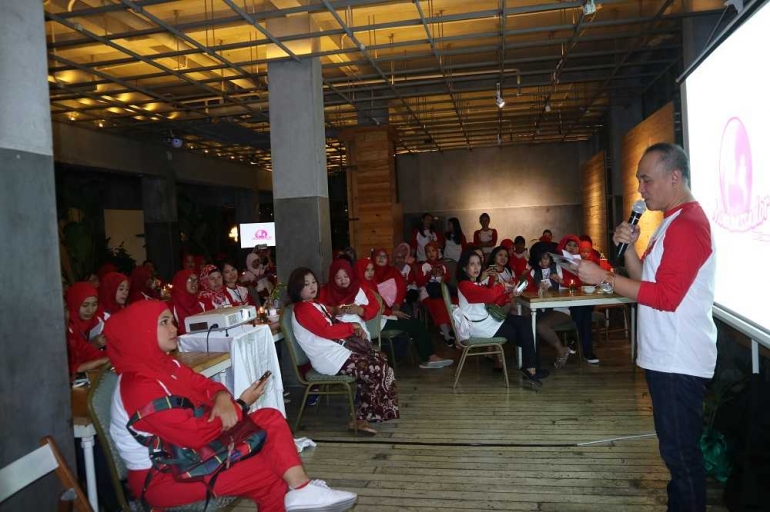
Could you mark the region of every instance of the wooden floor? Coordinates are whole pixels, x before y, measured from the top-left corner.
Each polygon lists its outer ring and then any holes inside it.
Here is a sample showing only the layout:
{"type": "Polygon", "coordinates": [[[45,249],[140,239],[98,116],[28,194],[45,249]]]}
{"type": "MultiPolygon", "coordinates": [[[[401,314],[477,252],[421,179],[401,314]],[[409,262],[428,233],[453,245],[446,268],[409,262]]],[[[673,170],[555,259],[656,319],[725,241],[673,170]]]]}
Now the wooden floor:
{"type": "MultiPolygon", "coordinates": [[[[504,387],[502,374],[492,372],[492,362],[475,357],[468,362],[456,390],[451,387],[454,368],[425,371],[400,360],[396,368],[402,418],[376,426],[380,434],[371,438],[356,437],[346,431],[346,409],[340,397],[308,410],[296,435],[309,437],[319,444],[316,448],[301,454],[310,477],[325,479],[330,485],[359,493],[356,511],[501,510],[575,511],[665,511],[668,473],[658,454],[650,402],[642,371],[633,371],[628,343],[620,339],[599,343],[595,350],[602,364],[579,368],[576,358],[544,380],[543,390],[536,392],[520,387],[513,351],[509,351],[510,390],[504,387]]],[[[709,490],[709,511],[725,510],[720,504],[721,490],[713,484],[709,490]]],[[[296,419],[300,395],[294,392],[287,408],[290,424],[296,419]]],[[[552,367],[553,353],[545,351],[542,366],[552,367]]],[[[241,502],[234,511],[253,510],[253,504],[241,502]]],[[[446,354],[459,358],[453,349],[446,354]]]]}

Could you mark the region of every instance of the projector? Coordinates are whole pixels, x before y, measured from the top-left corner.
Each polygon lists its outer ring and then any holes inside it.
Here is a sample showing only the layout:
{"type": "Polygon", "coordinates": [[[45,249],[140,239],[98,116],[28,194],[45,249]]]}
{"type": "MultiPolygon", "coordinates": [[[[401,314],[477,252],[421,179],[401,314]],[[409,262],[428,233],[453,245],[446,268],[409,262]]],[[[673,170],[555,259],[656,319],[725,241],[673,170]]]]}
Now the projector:
{"type": "Polygon", "coordinates": [[[255,306],[241,306],[239,307],[230,307],[217,309],[194,315],[185,318],[185,326],[188,333],[215,330],[219,331],[231,328],[247,322],[257,319],[257,312],[255,306]]]}

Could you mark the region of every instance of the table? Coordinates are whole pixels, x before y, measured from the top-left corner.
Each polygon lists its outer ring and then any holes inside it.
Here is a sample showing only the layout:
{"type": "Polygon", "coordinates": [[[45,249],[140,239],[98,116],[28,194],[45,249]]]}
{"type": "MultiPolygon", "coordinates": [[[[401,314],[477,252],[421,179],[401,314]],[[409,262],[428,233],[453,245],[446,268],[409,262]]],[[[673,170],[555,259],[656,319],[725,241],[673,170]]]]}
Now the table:
{"type": "MultiPolygon", "coordinates": [[[[87,404],[88,386],[82,386],[71,389],[71,401],[74,437],[81,440],[81,447],[83,451],[85,468],[87,493],[89,503],[94,511],[98,511],[98,498],[93,449],[94,449],[96,432],[88,412],[87,404]]],[[[209,378],[222,372],[231,366],[230,354],[226,352],[188,352],[186,353],[177,353],[173,357],[196,372],[209,378]]]]}
{"type": "Polygon", "coordinates": [[[636,326],[636,301],[614,293],[606,294],[597,292],[590,294],[579,289],[573,292],[567,290],[555,291],[548,291],[541,297],[535,292],[525,292],[516,298],[518,311],[522,315],[522,307],[530,308],[532,319],[532,330],[535,343],[537,343],[536,318],[538,309],[565,308],[581,306],[600,306],[626,304],[631,306],[631,359],[633,364],[635,360],[636,326]]]}

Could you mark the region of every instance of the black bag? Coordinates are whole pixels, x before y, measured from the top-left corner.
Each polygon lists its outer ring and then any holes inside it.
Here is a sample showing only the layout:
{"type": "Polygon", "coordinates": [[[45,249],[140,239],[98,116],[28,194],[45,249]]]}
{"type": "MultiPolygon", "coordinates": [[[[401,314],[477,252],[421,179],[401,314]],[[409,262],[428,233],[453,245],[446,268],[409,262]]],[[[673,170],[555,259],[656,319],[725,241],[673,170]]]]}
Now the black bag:
{"type": "Polygon", "coordinates": [[[441,299],[443,298],[441,290],[441,283],[437,282],[429,282],[425,287],[428,294],[429,298],[434,299],[441,299]]]}
{"type": "Polygon", "coordinates": [[[353,352],[363,354],[367,354],[375,351],[374,345],[368,340],[360,336],[354,334],[343,340],[341,344],[349,349],[353,352]]]}

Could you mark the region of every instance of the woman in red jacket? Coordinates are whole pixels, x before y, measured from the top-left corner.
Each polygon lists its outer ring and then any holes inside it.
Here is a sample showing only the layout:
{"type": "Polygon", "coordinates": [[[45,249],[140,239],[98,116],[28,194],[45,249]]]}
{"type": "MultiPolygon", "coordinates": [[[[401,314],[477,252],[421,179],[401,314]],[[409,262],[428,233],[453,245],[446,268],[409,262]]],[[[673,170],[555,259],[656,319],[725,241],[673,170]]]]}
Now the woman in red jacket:
{"type": "Polygon", "coordinates": [[[65,317],[67,324],[67,342],[69,373],[72,375],[99,367],[107,361],[105,352],[99,350],[96,345],[103,346],[105,338],[100,334],[93,344],[89,339],[91,331],[98,325],[99,321],[96,315],[97,307],[97,289],[87,282],[76,282],[66,291],[65,317]]]}
{"type": "Polygon", "coordinates": [[[450,321],[441,292],[440,284],[449,280],[447,267],[439,260],[440,250],[436,243],[431,242],[425,245],[426,261],[417,264],[416,283],[420,289],[420,300],[434,323],[440,330],[447,346],[452,348],[456,342],[451,331],[450,321]]]}
{"type": "Polygon", "coordinates": [[[508,314],[504,320],[498,320],[491,316],[486,307],[487,303],[502,306],[510,302],[515,292],[513,285],[500,283],[490,280],[491,284],[485,285],[479,281],[482,268],[482,260],[474,250],[468,249],[462,254],[458,267],[458,293],[459,307],[471,324],[471,336],[487,338],[492,337],[505,337],[509,342],[518,344],[522,350],[522,374],[524,383],[537,390],[543,383],[539,380],[547,376],[548,372],[544,370],[538,371],[538,356],[532,333],[530,322],[522,316],[508,314]]]}
{"type": "MultiPolygon", "coordinates": [[[[408,333],[415,342],[417,346],[420,358],[419,368],[440,368],[452,365],[454,360],[441,358],[435,354],[430,335],[422,322],[413,319],[408,315],[400,311],[398,302],[389,304],[383,296],[383,307],[380,330],[398,330],[408,333]]],[[[405,287],[403,279],[395,268],[388,265],[388,257],[384,249],[375,250],[377,264],[375,265],[370,259],[357,260],[355,264],[355,273],[361,286],[375,293],[379,293],[382,285],[392,281],[394,286],[399,290],[396,294],[396,300],[405,294],[405,287]]],[[[372,318],[363,318],[367,321],[372,318]]]]}
{"type": "MultiPolygon", "coordinates": [[[[164,303],[152,300],[138,302],[112,316],[107,323],[106,330],[110,343],[108,353],[120,378],[113,398],[110,433],[128,470],[128,485],[135,497],[142,497],[152,508],[171,508],[206,499],[207,485],[203,482],[177,482],[171,474],[154,469],[147,448],[136,441],[128,431],[127,422],[140,409],[159,398],[177,396],[186,398],[196,407],[203,406],[211,412],[197,418],[190,409],[174,408],[145,415],[131,427],[144,436],[157,436],[170,444],[197,449],[207,444],[235,425],[263,393],[266,382],[258,382],[248,388],[236,401],[223,385],[210,380],[177,362],[167,353],[177,348],[177,333],[172,314],[164,303]]],[[[218,496],[238,496],[251,499],[257,503],[260,511],[327,510],[345,510],[355,503],[356,494],[329,489],[322,481],[308,479],[297,453],[290,429],[279,410],[264,408],[248,414],[253,421],[267,432],[267,438],[260,452],[219,472],[212,491],[218,496]]]]}
{"type": "MultiPolygon", "coordinates": [[[[307,355],[314,370],[325,375],[350,375],[356,378],[361,399],[356,411],[358,432],[374,436],[377,432],[369,425],[368,421],[381,422],[399,418],[399,407],[394,373],[387,363],[387,358],[380,352],[372,350],[364,351],[352,350],[345,346],[346,339],[354,335],[369,338],[362,317],[377,314],[379,305],[371,291],[367,294],[358,284],[348,261],[340,259],[333,262],[330,271],[330,282],[325,288],[322,299],[318,301],[318,282],[313,272],[306,268],[299,268],[292,272],[287,285],[287,290],[290,300],[295,304],[292,328],[295,338],[307,355]],[[323,303],[337,305],[328,308],[323,303]]],[[[348,429],[353,430],[354,425],[350,424],[348,429]]]]}
{"type": "Polygon", "coordinates": [[[99,304],[100,316],[105,322],[109,316],[126,307],[130,289],[130,284],[128,276],[117,272],[112,272],[105,275],[101,280],[101,284],[98,289],[99,295],[99,304]]]}
{"type": "Polygon", "coordinates": [[[177,272],[174,277],[172,282],[171,297],[169,304],[169,308],[174,316],[178,329],[178,334],[186,334],[185,319],[190,316],[205,312],[204,303],[198,298],[199,280],[197,273],[193,270],[188,269],[184,269],[177,272]]]}

